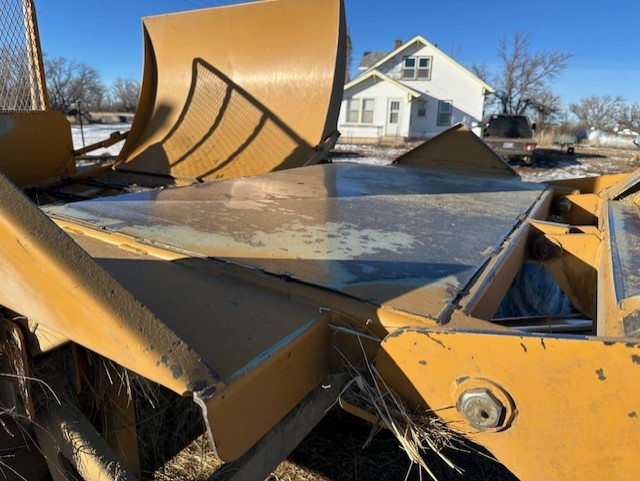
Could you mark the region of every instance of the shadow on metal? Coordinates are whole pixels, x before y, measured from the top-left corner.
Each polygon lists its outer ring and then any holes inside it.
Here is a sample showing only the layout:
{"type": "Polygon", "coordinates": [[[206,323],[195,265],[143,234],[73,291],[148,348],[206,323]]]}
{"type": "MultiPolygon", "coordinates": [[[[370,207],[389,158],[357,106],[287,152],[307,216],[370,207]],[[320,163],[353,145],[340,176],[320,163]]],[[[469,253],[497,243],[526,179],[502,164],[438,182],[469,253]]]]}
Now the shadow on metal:
{"type": "Polygon", "coordinates": [[[264,105],[219,70],[202,59],[194,59],[192,67],[192,79],[190,91],[177,122],[160,142],[150,145],[123,169],[170,175],[174,177],[202,180],[226,177],[235,177],[256,169],[267,170],[283,167],[294,167],[309,160],[314,153],[314,149],[264,105]]]}

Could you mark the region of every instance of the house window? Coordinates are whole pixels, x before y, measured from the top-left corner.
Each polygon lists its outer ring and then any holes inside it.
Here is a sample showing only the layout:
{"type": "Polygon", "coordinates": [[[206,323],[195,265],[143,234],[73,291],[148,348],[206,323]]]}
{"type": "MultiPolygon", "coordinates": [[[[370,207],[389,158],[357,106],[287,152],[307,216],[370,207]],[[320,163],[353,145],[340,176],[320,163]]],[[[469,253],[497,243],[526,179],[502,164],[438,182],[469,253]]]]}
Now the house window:
{"type": "Polygon", "coordinates": [[[390,101],[389,106],[389,124],[397,124],[399,120],[400,102],[401,101],[390,101]]]}
{"type": "Polygon", "coordinates": [[[419,100],[417,104],[416,116],[418,117],[422,117],[422,118],[426,117],[426,102],[423,100],[419,100]]]}
{"type": "Polygon", "coordinates": [[[418,57],[418,63],[417,78],[424,80],[429,80],[431,72],[431,57],[418,57]]]}
{"type": "Polygon", "coordinates": [[[452,101],[439,101],[438,105],[437,124],[439,126],[447,126],[451,125],[452,109],[452,101]]]}
{"type": "Polygon", "coordinates": [[[358,123],[359,115],[359,109],[360,103],[359,99],[351,99],[347,100],[346,123],[358,123]]]}
{"type": "Polygon", "coordinates": [[[432,57],[404,57],[403,59],[402,80],[430,80],[432,57]]]}
{"type": "Polygon", "coordinates": [[[374,99],[363,99],[362,106],[361,123],[366,123],[370,124],[373,123],[374,105],[374,99]]]}
{"type": "Polygon", "coordinates": [[[407,80],[413,80],[415,77],[415,69],[416,61],[415,57],[404,57],[403,64],[402,79],[407,80]]]}
{"type": "Polygon", "coordinates": [[[357,123],[372,124],[374,120],[374,99],[347,99],[346,114],[346,123],[357,123]]]}

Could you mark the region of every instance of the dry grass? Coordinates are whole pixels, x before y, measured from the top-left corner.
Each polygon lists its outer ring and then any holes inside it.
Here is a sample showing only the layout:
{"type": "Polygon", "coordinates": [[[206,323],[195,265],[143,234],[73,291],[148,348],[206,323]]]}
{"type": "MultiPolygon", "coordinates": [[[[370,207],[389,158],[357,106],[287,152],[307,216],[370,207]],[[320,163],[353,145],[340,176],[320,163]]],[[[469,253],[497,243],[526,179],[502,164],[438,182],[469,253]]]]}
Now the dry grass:
{"type": "MultiPolygon", "coordinates": [[[[356,366],[344,360],[353,378],[343,395],[350,402],[377,414],[381,422],[391,430],[381,429],[346,413],[334,407],[315,430],[301,443],[288,460],[283,461],[267,479],[271,481],[330,481],[338,480],[369,481],[422,480],[425,472],[437,481],[491,479],[506,481],[515,480],[496,463],[475,454],[458,442],[458,436],[429,412],[415,412],[408,409],[386,386],[372,364],[363,362],[356,366]]],[[[222,465],[215,456],[206,436],[196,434],[203,431],[199,408],[189,399],[183,398],[92,353],[80,352],[87,364],[83,375],[83,388],[79,394],[67,393],[52,394],[41,379],[54,377],[61,372],[68,372],[72,358],[66,348],[38,359],[34,373],[40,393],[38,402],[65,402],[65,396],[73,396],[68,401],[79,403],[84,413],[100,428],[101,413],[112,408],[107,399],[114,388],[124,390],[136,403],[143,480],[164,481],[205,481],[222,465]]],[[[0,418],[10,416],[12,412],[1,412],[0,418]]],[[[9,469],[5,468],[5,474],[12,475],[9,469]]],[[[0,478],[3,471],[0,461],[0,478]]]]}
{"type": "MultiPolygon", "coordinates": [[[[461,443],[461,436],[431,412],[418,409],[410,409],[402,399],[391,390],[372,362],[367,359],[360,332],[354,330],[350,331],[359,344],[362,354],[362,361],[356,366],[347,357],[341,356],[351,379],[343,394],[345,401],[366,411],[377,415],[378,425],[387,428],[395,437],[411,463],[415,464],[434,481],[439,480],[425,459],[424,454],[428,449],[434,453],[451,469],[459,473],[463,472],[443,453],[443,448],[454,448],[461,443]]],[[[345,327],[340,330],[345,333],[345,327]]]]}

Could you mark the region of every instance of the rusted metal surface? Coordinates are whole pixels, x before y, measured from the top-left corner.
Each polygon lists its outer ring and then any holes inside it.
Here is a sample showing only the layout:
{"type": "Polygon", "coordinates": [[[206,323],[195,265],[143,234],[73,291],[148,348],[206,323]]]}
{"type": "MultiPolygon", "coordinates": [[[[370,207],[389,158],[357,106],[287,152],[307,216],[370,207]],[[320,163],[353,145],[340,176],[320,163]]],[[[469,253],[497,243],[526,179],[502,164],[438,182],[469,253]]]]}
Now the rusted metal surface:
{"type": "Polygon", "coordinates": [[[478,179],[417,169],[336,164],[311,167],[257,177],[183,188],[139,193],[48,208],[47,212],[54,217],[89,224],[98,229],[125,234],[140,241],[195,256],[214,258],[334,290],[369,302],[436,319],[446,306],[491,257],[544,191],[544,186],[489,178],[478,179]]]}
{"type": "Polygon", "coordinates": [[[145,47],[144,75],[140,101],[131,131],[120,157],[123,168],[186,178],[212,179],[235,177],[302,165],[323,159],[335,141],[336,124],[344,80],[346,31],[342,1],[336,0],[281,0],[269,2],[257,2],[147,18],[143,20],[145,47]]]}
{"type": "Polygon", "coordinates": [[[394,332],[384,340],[377,358],[378,369],[387,382],[406,399],[431,409],[455,429],[465,432],[470,439],[486,447],[521,480],[564,480],[568,479],[599,480],[605,478],[635,481],[640,464],[635,454],[640,441],[640,392],[636,382],[640,364],[640,344],[622,340],[575,337],[544,337],[533,335],[509,335],[463,332],[440,332],[407,329],[394,332]],[[470,425],[457,404],[464,393],[488,389],[504,408],[513,403],[513,418],[505,423],[503,415],[496,422],[496,427],[479,429],[470,425]]]}

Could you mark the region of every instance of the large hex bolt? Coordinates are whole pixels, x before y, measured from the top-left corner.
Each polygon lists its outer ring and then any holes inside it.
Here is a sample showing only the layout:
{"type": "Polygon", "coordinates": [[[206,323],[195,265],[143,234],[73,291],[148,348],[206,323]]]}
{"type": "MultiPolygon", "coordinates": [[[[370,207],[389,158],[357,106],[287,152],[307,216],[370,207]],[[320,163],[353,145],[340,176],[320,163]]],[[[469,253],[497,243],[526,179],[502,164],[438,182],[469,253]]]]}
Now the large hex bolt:
{"type": "Polygon", "coordinates": [[[533,242],[531,248],[531,253],[534,258],[541,261],[553,259],[559,257],[562,253],[562,246],[557,240],[549,238],[544,235],[539,235],[533,242]]]}
{"type": "Polygon", "coordinates": [[[483,388],[465,390],[458,398],[456,408],[471,426],[479,430],[485,430],[502,427],[505,417],[506,409],[500,401],[493,395],[489,389],[483,388]]]}
{"type": "Polygon", "coordinates": [[[564,216],[570,213],[570,212],[572,208],[572,204],[570,200],[565,197],[561,197],[563,198],[558,199],[555,205],[557,211],[560,215],[564,216]]]}

